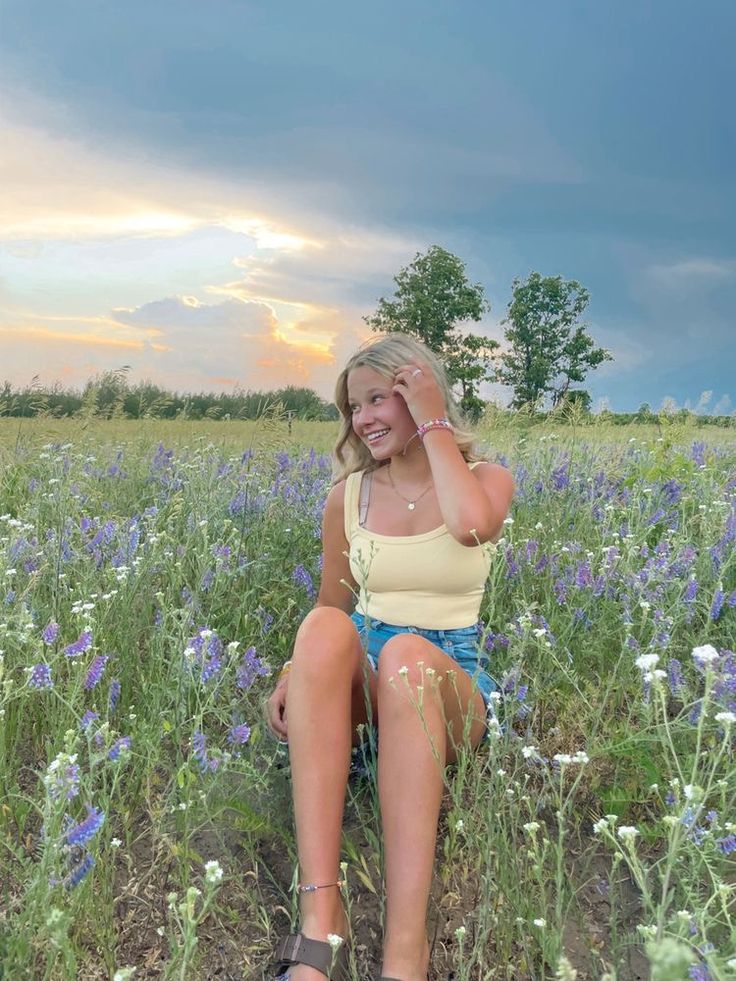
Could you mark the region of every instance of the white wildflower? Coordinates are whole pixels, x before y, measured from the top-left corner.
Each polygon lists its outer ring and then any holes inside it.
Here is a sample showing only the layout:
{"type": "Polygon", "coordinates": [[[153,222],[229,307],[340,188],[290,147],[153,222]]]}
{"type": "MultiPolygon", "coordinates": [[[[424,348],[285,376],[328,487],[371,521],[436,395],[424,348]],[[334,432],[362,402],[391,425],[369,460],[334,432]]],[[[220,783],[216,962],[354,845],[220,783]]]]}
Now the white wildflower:
{"type": "Polygon", "coordinates": [[[522,754],[525,759],[530,759],[538,755],[538,748],[533,745],[525,745],[522,749],[522,754]]]}
{"type": "Polygon", "coordinates": [[[541,917],[533,919],[533,923],[536,927],[543,928],[546,926],[546,920],[541,917]]]}
{"type": "Polygon", "coordinates": [[[624,841],[632,841],[640,834],[636,827],[623,825],[618,828],[618,836],[624,841]]]}
{"type": "Polygon", "coordinates": [[[223,877],[223,871],[218,861],[216,860],[212,860],[205,863],[205,878],[208,883],[213,885],[221,881],[223,877]]]}
{"type": "Polygon", "coordinates": [[[693,648],[692,656],[696,663],[702,666],[709,664],[711,664],[719,658],[718,652],[711,644],[707,644],[693,648]]]}
{"type": "Polygon", "coordinates": [[[344,942],[344,938],[336,934],[332,933],[327,933],[327,941],[333,951],[337,951],[344,942]]]}
{"type": "Polygon", "coordinates": [[[606,818],[602,818],[594,823],[593,827],[593,831],[595,834],[599,834],[606,830],[610,826],[606,818]]]}
{"type": "Polygon", "coordinates": [[[732,712],[728,711],[724,711],[716,714],[714,719],[724,725],[730,725],[736,723],[736,715],[732,712]]]}
{"type": "Polygon", "coordinates": [[[538,822],[533,821],[524,824],[523,829],[529,834],[534,835],[538,831],[540,826],[538,822]]]}
{"type": "Polygon", "coordinates": [[[654,669],[659,661],[659,655],[655,653],[645,654],[638,657],[635,661],[635,665],[642,671],[650,671],[654,669]]]}

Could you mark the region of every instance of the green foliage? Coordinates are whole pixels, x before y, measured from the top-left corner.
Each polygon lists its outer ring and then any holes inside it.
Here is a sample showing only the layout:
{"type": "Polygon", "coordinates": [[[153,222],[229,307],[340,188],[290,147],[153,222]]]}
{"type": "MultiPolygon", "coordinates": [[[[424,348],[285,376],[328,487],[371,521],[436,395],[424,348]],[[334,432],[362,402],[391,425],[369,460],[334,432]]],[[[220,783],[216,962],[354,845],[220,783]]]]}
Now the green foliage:
{"type": "Polygon", "coordinates": [[[584,324],[578,323],[589,301],[589,292],[574,280],[566,281],[559,277],[543,277],[534,271],[525,281],[513,280],[513,297],[508,308],[505,336],[510,348],[502,355],[496,379],[514,389],[512,408],[518,408],[527,404],[537,404],[550,394],[553,407],[567,396],[572,382],[582,382],[589,370],[612,358],[608,351],[596,347],[584,324]]]}
{"type": "Polygon", "coordinates": [[[467,321],[478,322],[489,307],[481,284],[471,284],[467,278],[463,262],[450,252],[436,245],[429,248],[425,254],[418,253],[410,266],[401,269],[394,279],[396,289],[392,299],[381,298],[373,315],[363,318],[373,330],[385,333],[402,332],[418,338],[442,359],[452,384],[461,387],[461,408],[476,419],[484,406],[477,394],[480,383],[491,378],[490,359],[493,352],[499,346],[497,342],[481,335],[461,334],[457,327],[467,321]]]}

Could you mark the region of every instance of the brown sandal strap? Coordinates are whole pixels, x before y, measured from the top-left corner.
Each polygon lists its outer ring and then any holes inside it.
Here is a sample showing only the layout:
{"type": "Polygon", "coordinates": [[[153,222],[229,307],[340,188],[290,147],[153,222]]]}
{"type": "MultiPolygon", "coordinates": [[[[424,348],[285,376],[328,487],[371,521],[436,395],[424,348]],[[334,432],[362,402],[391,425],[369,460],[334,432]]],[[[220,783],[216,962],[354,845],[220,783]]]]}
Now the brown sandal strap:
{"type": "Polygon", "coordinates": [[[285,972],[291,965],[300,964],[314,968],[329,978],[332,972],[337,979],[342,976],[345,960],[344,947],[335,953],[329,943],[308,938],[301,933],[289,935],[281,940],[275,951],[276,962],[274,970],[279,974],[285,972]]]}

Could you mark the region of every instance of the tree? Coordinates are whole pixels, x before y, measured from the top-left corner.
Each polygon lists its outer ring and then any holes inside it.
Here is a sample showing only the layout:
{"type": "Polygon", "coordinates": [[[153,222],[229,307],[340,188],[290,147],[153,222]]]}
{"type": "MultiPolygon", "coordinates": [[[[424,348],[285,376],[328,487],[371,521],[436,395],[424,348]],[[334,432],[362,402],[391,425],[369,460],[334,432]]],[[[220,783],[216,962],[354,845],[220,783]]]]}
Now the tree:
{"type": "Polygon", "coordinates": [[[392,299],[379,299],[375,314],[362,318],[373,330],[388,333],[400,331],[413,336],[424,342],[444,363],[451,385],[461,387],[461,408],[473,417],[478,417],[484,404],[477,394],[480,383],[492,377],[491,357],[498,344],[495,340],[478,335],[460,333],[457,325],[469,321],[478,321],[489,307],[481,284],[471,284],[467,278],[464,264],[458,257],[435,244],[424,254],[418,252],[410,266],[401,269],[394,279],[396,289],[392,299]]]}
{"type": "Polygon", "coordinates": [[[554,407],[565,397],[572,382],[583,382],[588,371],[605,361],[613,360],[609,351],[597,347],[587,331],[587,325],[578,323],[589,301],[589,292],[574,280],[566,281],[559,277],[543,277],[534,271],[525,281],[513,280],[513,296],[508,308],[505,335],[509,348],[501,357],[496,379],[514,389],[513,408],[536,403],[549,394],[554,407]]]}

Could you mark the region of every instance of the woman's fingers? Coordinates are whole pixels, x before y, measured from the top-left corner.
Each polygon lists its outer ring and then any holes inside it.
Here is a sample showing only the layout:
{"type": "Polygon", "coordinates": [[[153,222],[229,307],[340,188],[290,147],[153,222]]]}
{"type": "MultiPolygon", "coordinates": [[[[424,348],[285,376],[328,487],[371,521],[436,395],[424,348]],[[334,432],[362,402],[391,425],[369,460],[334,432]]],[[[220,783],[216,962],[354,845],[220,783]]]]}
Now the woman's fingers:
{"type": "Polygon", "coordinates": [[[268,701],[268,723],[273,732],[280,738],[285,740],[287,737],[287,726],[286,715],[285,692],[282,688],[278,688],[270,697],[268,701]]]}

